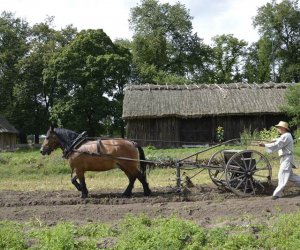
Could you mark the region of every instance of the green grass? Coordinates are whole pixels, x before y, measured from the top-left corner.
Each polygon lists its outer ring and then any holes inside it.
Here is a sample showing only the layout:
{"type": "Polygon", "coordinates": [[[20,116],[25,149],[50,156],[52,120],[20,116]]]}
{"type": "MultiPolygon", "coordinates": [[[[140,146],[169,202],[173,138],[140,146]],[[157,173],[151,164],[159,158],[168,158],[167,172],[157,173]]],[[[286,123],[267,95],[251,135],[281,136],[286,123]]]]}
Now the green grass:
{"type": "Polygon", "coordinates": [[[155,249],[185,249],[189,250],[196,249],[263,249],[299,249],[300,239],[300,212],[293,214],[284,214],[276,218],[270,218],[266,224],[247,224],[247,226],[227,226],[211,228],[204,228],[191,221],[180,219],[174,216],[164,218],[160,217],[152,219],[143,214],[136,216],[129,214],[116,225],[109,225],[101,223],[91,223],[76,225],[70,222],[58,222],[56,225],[48,226],[39,221],[32,221],[24,223],[19,223],[7,221],[0,221],[0,249],[13,249],[17,250],[30,249],[45,249],[50,250],[71,249],[84,249],[88,250],[93,249],[138,249],[142,250],[155,249]]]}

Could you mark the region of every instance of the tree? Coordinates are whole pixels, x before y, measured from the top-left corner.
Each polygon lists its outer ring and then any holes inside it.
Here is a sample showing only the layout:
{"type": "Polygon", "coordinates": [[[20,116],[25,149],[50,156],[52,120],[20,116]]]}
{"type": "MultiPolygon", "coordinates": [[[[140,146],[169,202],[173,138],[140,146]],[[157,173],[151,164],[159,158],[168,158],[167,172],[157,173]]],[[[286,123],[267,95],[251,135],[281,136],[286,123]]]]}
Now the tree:
{"type": "Polygon", "coordinates": [[[288,116],[292,117],[292,123],[293,125],[297,125],[299,128],[300,122],[300,84],[298,84],[288,88],[285,94],[285,102],[282,108],[282,111],[289,115],[288,116]]]}
{"type": "MultiPolygon", "coordinates": [[[[125,48],[113,43],[109,37],[101,30],[84,30],[77,34],[73,41],[66,46],[50,60],[49,67],[45,76],[46,82],[54,80],[57,84],[51,112],[51,119],[57,122],[62,126],[76,130],[81,130],[86,128],[91,136],[101,133],[101,121],[107,117],[115,114],[111,114],[111,107],[115,101],[122,102],[123,86],[128,80],[130,72],[130,65],[131,59],[130,52],[125,48]]],[[[121,116],[119,108],[117,116],[121,116]]]]}
{"type": "Polygon", "coordinates": [[[178,3],[171,5],[167,3],[163,4],[159,4],[157,0],[142,0],[141,5],[131,9],[130,22],[131,29],[135,30],[132,43],[133,65],[139,77],[138,81],[143,83],[148,82],[166,82],[165,76],[169,75],[174,81],[190,78],[194,71],[195,65],[201,66],[201,55],[202,51],[205,47],[201,47],[201,41],[196,34],[192,33],[192,26],[191,17],[183,4],[178,3]]]}
{"type": "Polygon", "coordinates": [[[258,13],[255,17],[253,23],[254,27],[258,27],[258,30],[263,39],[269,40],[269,43],[272,44],[272,48],[270,57],[272,57],[272,70],[276,76],[276,81],[291,81],[300,82],[300,28],[299,30],[300,22],[300,12],[298,0],[284,0],[280,3],[276,4],[275,0],[271,3],[268,3],[258,9],[258,13]]]}
{"type": "Polygon", "coordinates": [[[16,122],[18,118],[14,108],[15,104],[14,92],[14,88],[18,81],[18,70],[17,65],[20,59],[25,56],[29,49],[27,39],[29,32],[29,28],[28,23],[23,20],[19,18],[15,18],[13,14],[9,12],[2,12],[0,19],[0,113],[6,116],[10,121],[13,124],[20,130],[22,129],[22,126],[16,122]]]}
{"type": "Polygon", "coordinates": [[[247,44],[244,40],[239,40],[232,35],[225,35],[217,36],[213,38],[214,43],[213,46],[213,62],[215,74],[215,82],[219,83],[242,82],[242,77],[240,72],[241,68],[242,58],[244,57],[247,44]]]}
{"type": "Polygon", "coordinates": [[[271,46],[270,41],[262,38],[258,42],[254,43],[249,47],[248,46],[247,52],[245,57],[245,61],[243,77],[248,83],[259,83],[268,82],[272,81],[271,72],[272,63],[272,59],[270,56],[271,46]]]}
{"type": "Polygon", "coordinates": [[[19,80],[14,89],[15,107],[15,114],[19,114],[18,117],[17,123],[22,125],[23,129],[28,133],[35,135],[35,143],[39,143],[38,138],[40,133],[44,133],[49,125],[49,109],[51,106],[53,91],[53,82],[50,84],[44,81],[44,72],[52,55],[58,51],[72,39],[72,34],[76,33],[76,30],[68,26],[61,31],[57,31],[52,28],[53,17],[49,17],[43,22],[35,25],[31,28],[30,39],[30,50],[26,56],[19,60],[18,64],[19,74],[19,80]]]}

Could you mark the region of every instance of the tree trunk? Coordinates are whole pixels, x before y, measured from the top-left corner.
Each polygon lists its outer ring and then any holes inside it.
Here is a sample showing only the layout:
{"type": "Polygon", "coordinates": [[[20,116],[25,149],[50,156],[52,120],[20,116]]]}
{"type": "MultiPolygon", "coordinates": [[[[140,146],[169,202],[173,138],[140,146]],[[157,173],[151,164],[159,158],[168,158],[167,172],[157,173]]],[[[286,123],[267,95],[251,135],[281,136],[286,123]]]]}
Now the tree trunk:
{"type": "Polygon", "coordinates": [[[39,144],[39,134],[35,134],[34,137],[34,142],[35,144],[39,144]]]}
{"type": "Polygon", "coordinates": [[[27,136],[23,131],[19,131],[19,135],[18,136],[20,145],[21,144],[27,144],[27,136]]]}

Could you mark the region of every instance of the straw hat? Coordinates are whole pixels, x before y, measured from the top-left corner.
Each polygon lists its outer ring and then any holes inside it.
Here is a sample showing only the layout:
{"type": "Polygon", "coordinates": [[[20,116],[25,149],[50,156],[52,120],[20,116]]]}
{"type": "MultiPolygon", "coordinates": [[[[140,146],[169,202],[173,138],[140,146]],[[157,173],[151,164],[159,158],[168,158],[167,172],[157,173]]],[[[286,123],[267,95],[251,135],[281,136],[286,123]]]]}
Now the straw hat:
{"type": "Polygon", "coordinates": [[[276,127],[280,127],[284,128],[289,131],[290,131],[289,127],[287,122],[281,121],[276,125],[274,126],[276,127]]]}

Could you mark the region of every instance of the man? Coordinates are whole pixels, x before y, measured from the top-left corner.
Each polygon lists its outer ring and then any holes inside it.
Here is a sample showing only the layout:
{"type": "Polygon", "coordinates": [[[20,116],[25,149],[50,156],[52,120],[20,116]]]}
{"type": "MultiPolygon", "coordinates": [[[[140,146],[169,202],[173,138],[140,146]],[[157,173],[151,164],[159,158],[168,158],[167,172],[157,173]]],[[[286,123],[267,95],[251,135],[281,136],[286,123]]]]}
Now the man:
{"type": "Polygon", "coordinates": [[[292,169],[295,165],[293,153],[294,149],[294,145],[292,136],[287,122],[281,121],[275,126],[281,136],[274,142],[266,144],[262,143],[259,143],[259,146],[266,147],[267,152],[270,153],[279,151],[278,152],[280,159],[280,166],[278,174],[278,185],[273,193],[272,199],[274,200],[282,197],[282,192],[288,181],[292,181],[298,186],[300,187],[300,176],[293,173],[292,169]]]}

